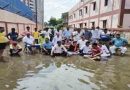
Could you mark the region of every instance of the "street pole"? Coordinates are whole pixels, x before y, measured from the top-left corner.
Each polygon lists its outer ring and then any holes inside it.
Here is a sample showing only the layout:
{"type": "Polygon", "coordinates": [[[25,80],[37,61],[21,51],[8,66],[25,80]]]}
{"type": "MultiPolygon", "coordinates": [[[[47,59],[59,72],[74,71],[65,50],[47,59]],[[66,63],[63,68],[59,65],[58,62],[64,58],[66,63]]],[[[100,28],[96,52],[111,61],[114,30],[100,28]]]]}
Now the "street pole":
{"type": "Polygon", "coordinates": [[[38,29],[38,15],[37,4],[37,0],[35,0],[35,6],[36,18],[36,29],[38,29]]]}
{"type": "Polygon", "coordinates": [[[41,1],[43,1],[42,4],[42,31],[44,28],[44,0],[41,1]]]}

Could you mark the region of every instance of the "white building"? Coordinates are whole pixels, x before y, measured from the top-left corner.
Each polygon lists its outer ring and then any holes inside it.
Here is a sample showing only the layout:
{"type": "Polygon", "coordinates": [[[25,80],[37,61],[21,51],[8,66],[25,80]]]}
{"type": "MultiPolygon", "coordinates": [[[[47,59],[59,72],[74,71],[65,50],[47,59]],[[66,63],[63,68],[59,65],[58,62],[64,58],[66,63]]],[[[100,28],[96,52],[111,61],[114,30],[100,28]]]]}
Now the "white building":
{"type": "Polygon", "coordinates": [[[120,26],[121,27],[126,28],[130,28],[130,0],[82,0],[74,6],[69,12],[69,25],[73,27],[89,27],[89,28],[93,26],[100,26],[102,28],[116,28],[120,26]]]}

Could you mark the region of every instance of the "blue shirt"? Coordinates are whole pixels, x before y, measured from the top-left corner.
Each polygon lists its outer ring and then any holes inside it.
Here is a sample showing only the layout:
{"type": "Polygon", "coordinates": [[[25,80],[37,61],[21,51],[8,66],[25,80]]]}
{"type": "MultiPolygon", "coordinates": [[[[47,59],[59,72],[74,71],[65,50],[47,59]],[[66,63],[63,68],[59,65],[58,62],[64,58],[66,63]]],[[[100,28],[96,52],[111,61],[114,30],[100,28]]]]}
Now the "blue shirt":
{"type": "Polygon", "coordinates": [[[10,36],[10,39],[14,41],[17,41],[18,35],[18,33],[16,32],[12,32],[10,33],[6,36],[10,36]]]}
{"type": "Polygon", "coordinates": [[[47,42],[49,43],[44,43],[43,46],[45,49],[52,49],[53,44],[51,43],[53,42],[47,42]]]}
{"type": "Polygon", "coordinates": [[[63,32],[63,33],[66,38],[70,38],[71,36],[71,32],[67,30],[63,32]]]}
{"type": "Polygon", "coordinates": [[[123,38],[119,38],[118,40],[118,38],[114,38],[112,41],[112,42],[116,47],[120,47],[126,45],[124,44],[128,44],[128,41],[127,40],[123,38]]]}

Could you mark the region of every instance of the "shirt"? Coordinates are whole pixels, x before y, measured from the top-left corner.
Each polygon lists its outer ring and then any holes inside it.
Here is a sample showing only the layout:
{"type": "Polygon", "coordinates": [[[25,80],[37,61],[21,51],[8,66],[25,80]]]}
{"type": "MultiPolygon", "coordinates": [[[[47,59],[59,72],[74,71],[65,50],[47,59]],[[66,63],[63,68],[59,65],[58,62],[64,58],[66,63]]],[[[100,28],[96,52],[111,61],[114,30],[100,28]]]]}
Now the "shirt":
{"type": "Polygon", "coordinates": [[[74,52],[78,51],[79,47],[78,43],[77,45],[70,45],[69,49],[67,50],[70,51],[74,52]]]}
{"type": "Polygon", "coordinates": [[[92,38],[99,39],[100,39],[100,36],[102,31],[97,29],[91,31],[92,35],[92,38]]]}
{"type": "Polygon", "coordinates": [[[82,50],[83,50],[83,53],[86,54],[91,54],[91,46],[87,46],[85,45],[82,50]]]}
{"type": "Polygon", "coordinates": [[[23,39],[23,41],[24,43],[32,45],[34,43],[34,39],[31,35],[29,39],[26,35],[23,39]]]}
{"type": "Polygon", "coordinates": [[[61,41],[63,39],[59,36],[60,37],[55,36],[52,41],[53,45],[56,45],[58,41],[61,41]]]}
{"type": "Polygon", "coordinates": [[[39,32],[33,32],[33,35],[34,39],[38,39],[39,37],[39,32]]]}
{"type": "Polygon", "coordinates": [[[101,56],[110,56],[110,53],[107,47],[105,46],[107,45],[102,45],[101,48],[101,54],[102,52],[101,56]]]}
{"type": "Polygon", "coordinates": [[[12,32],[10,33],[6,36],[10,36],[10,39],[14,41],[17,41],[18,35],[18,33],[16,32],[12,32]]]}
{"type": "Polygon", "coordinates": [[[82,39],[77,42],[79,45],[80,50],[84,47],[87,41],[88,40],[84,40],[84,42],[82,39]]]}
{"type": "Polygon", "coordinates": [[[0,33],[0,43],[7,43],[8,41],[8,40],[4,35],[3,33],[0,33]]]}
{"type": "Polygon", "coordinates": [[[86,37],[84,38],[90,39],[92,35],[93,34],[89,31],[85,31],[84,36],[86,37]]]}
{"type": "Polygon", "coordinates": [[[43,44],[43,48],[48,49],[52,49],[53,44],[50,42],[46,43],[43,44]]]}
{"type": "Polygon", "coordinates": [[[123,38],[119,38],[118,40],[118,38],[114,38],[112,41],[112,42],[116,47],[120,47],[123,46],[129,42],[127,40],[123,38]]]}
{"type": "Polygon", "coordinates": [[[61,46],[55,45],[52,49],[51,54],[56,53],[60,53],[60,55],[63,51],[67,52],[67,50],[62,44],[61,46]]]}
{"type": "Polygon", "coordinates": [[[92,54],[93,56],[98,54],[101,53],[101,49],[98,45],[96,48],[92,48],[92,54]]]}
{"type": "Polygon", "coordinates": [[[70,38],[71,36],[71,31],[65,30],[63,33],[64,37],[66,38],[70,38]]]}
{"type": "Polygon", "coordinates": [[[45,41],[45,37],[44,39],[41,35],[39,38],[39,44],[43,44],[45,41]]]}

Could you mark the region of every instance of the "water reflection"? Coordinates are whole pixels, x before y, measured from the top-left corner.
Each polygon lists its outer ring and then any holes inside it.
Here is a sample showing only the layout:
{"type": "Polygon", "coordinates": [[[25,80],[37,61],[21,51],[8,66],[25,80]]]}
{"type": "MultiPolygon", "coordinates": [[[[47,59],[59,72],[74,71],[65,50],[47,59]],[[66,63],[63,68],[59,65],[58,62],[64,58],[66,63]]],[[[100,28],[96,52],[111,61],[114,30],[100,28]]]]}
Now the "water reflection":
{"type": "Polygon", "coordinates": [[[91,60],[85,59],[82,57],[76,56],[65,58],[59,57],[53,58],[49,56],[38,55],[32,56],[26,55],[21,56],[23,57],[17,58],[9,58],[9,62],[7,63],[0,63],[0,90],[130,90],[130,56],[121,57],[117,56],[113,57],[108,61],[102,62],[96,62],[91,60]]]}
{"type": "Polygon", "coordinates": [[[48,68],[44,67],[37,73],[36,74],[32,72],[28,72],[26,77],[26,78],[21,79],[18,81],[18,85],[16,89],[13,90],[94,90],[92,89],[96,90],[99,90],[100,88],[95,84],[91,82],[90,77],[93,77],[94,75],[94,73],[87,72],[82,70],[78,69],[72,65],[66,66],[68,65],[61,65],[61,63],[57,62],[59,63],[54,63],[50,64],[48,68]],[[34,76],[31,77],[27,77],[29,74],[30,76],[30,74],[34,76]]]}

